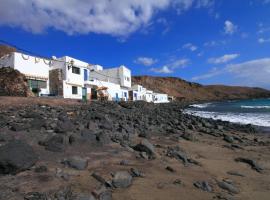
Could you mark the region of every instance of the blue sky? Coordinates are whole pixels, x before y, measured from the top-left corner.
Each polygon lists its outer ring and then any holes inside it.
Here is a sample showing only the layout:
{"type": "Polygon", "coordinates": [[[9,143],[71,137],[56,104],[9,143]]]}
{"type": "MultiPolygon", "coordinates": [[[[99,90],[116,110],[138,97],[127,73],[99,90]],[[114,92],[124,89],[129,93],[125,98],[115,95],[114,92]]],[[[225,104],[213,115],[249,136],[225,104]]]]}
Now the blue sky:
{"type": "Polygon", "coordinates": [[[54,55],[58,57],[68,55],[95,64],[99,64],[105,67],[113,67],[123,64],[131,69],[133,75],[173,76],[204,84],[221,84],[265,87],[270,89],[270,0],[138,0],[84,0],[79,3],[75,0],[56,0],[52,1],[44,0],[0,0],[0,39],[9,42],[39,55],[50,56],[54,55]]]}

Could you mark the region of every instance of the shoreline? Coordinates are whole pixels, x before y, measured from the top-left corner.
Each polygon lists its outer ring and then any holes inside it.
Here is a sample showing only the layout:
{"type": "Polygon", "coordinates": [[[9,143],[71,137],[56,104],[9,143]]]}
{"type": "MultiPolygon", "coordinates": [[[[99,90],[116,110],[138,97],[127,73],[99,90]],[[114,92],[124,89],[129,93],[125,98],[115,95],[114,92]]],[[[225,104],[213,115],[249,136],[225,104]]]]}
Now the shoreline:
{"type": "MultiPolygon", "coordinates": [[[[258,132],[269,133],[270,133],[270,126],[261,125],[257,124],[260,122],[252,123],[255,121],[250,121],[249,123],[245,121],[247,119],[242,119],[245,120],[241,122],[236,120],[227,120],[228,116],[227,116],[230,112],[232,116],[233,116],[237,114],[235,111],[231,113],[230,111],[224,112],[217,111],[212,110],[208,111],[207,109],[208,105],[214,104],[218,104],[236,102],[248,101],[259,100],[267,100],[270,98],[260,98],[256,99],[252,98],[253,99],[235,100],[215,101],[204,102],[202,103],[189,104],[184,110],[187,114],[189,114],[200,117],[210,119],[216,120],[220,120],[226,122],[227,122],[244,125],[248,125],[250,124],[258,129],[258,132]],[[210,113],[214,113],[212,117],[210,113]],[[216,115],[215,114],[216,111],[216,115]]],[[[239,111],[239,115],[243,117],[247,114],[253,115],[252,114],[252,112],[243,112],[239,111]]]]}
{"type": "Polygon", "coordinates": [[[36,104],[14,108],[10,107],[0,110],[0,185],[5,185],[0,187],[0,199],[11,199],[18,200],[32,196],[48,198],[58,200],[55,196],[64,195],[63,199],[75,199],[83,196],[91,199],[111,199],[124,200],[129,199],[152,200],[178,200],[180,191],[183,199],[199,199],[206,200],[214,198],[229,199],[245,199],[250,200],[257,199],[268,200],[269,196],[270,174],[270,136],[261,134],[255,134],[254,126],[246,126],[200,118],[182,113],[181,109],[185,107],[180,103],[154,105],[143,102],[123,102],[119,103],[107,102],[91,102],[90,104],[70,105],[42,104],[41,101],[36,104]],[[2,161],[9,159],[8,163],[2,161]]]}

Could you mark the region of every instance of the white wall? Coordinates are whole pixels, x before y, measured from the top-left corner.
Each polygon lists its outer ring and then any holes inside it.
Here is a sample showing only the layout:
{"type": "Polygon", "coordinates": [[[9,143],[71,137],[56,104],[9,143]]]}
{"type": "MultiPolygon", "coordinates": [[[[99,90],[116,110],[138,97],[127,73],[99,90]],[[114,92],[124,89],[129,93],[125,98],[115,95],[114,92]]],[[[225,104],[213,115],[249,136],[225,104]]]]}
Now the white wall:
{"type": "Polygon", "coordinates": [[[14,63],[15,69],[19,70],[22,73],[26,75],[30,75],[40,77],[44,77],[49,78],[49,73],[50,67],[49,60],[42,59],[35,57],[26,55],[19,53],[16,52],[15,54],[15,58],[14,63]]]}
{"type": "Polygon", "coordinates": [[[40,94],[49,94],[49,75],[50,65],[49,60],[43,59],[37,57],[31,56],[16,52],[14,52],[8,56],[4,56],[0,61],[1,65],[5,67],[12,67],[17,70],[21,72],[23,74],[27,76],[33,77],[34,79],[41,80],[46,79],[47,81],[47,88],[42,88],[40,94]]]}
{"type": "Polygon", "coordinates": [[[69,84],[65,81],[63,81],[63,96],[64,98],[77,99],[82,99],[82,88],[81,86],[77,86],[69,84]],[[78,88],[78,94],[72,94],[72,86],[74,86],[78,88]]]}
{"type": "Polygon", "coordinates": [[[122,90],[119,84],[116,84],[108,82],[96,80],[92,80],[94,81],[90,81],[86,84],[88,84],[90,88],[92,86],[102,87],[106,87],[109,89],[107,90],[110,96],[110,100],[114,99],[116,98],[116,94],[118,94],[119,101],[122,97],[123,98],[122,94],[122,90]]]}
{"type": "Polygon", "coordinates": [[[154,98],[154,103],[168,103],[169,102],[168,99],[168,95],[166,94],[155,93],[153,94],[154,98]]]}
{"type": "Polygon", "coordinates": [[[101,81],[115,83],[113,84],[118,84],[123,87],[131,88],[131,73],[129,69],[123,66],[121,66],[117,68],[106,69],[99,71],[91,71],[90,74],[90,79],[97,79],[101,81]]]}
{"type": "Polygon", "coordinates": [[[120,66],[119,69],[119,77],[121,81],[121,85],[122,87],[126,87],[131,88],[131,71],[127,68],[124,66],[120,66]]]}

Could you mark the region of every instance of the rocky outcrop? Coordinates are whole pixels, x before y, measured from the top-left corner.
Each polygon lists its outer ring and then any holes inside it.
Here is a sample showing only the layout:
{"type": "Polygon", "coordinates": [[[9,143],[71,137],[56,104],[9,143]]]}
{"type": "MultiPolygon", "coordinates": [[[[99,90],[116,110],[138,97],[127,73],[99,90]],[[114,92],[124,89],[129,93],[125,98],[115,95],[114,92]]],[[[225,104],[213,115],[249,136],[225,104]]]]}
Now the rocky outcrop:
{"type": "Polygon", "coordinates": [[[32,148],[32,147],[28,145],[28,144],[21,141],[15,141],[17,140],[10,142],[5,145],[0,147],[0,174],[15,174],[22,171],[26,170],[33,166],[37,161],[38,159],[36,154],[32,148]]]}
{"type": "Polygon", "coordinates": [[[6,67],[2,67],[4,68],[0,68],[0,96],[20,96],[24,97],[33,96],[33,95],[28,86],[26,77],[17,70],[12,69],[14,68],[6,67]]]}

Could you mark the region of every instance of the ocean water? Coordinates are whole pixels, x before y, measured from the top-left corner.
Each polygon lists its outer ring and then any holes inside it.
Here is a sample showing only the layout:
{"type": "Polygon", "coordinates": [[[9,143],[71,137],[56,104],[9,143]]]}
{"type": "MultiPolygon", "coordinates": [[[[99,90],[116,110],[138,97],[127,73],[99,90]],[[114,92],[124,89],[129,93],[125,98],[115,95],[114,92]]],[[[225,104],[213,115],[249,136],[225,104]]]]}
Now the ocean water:
{"type": "Polygon", "coordinates": [[[190,106],[184,111],[187,113],[198,116],[207,118],[218,119],[231,122],[242,124],[250,124],[263,127],[270,127],[270,99],[253,99],[249,100],[241,100],[221,102],[216,102],[200,104],[195,104],[190,106]]]}

